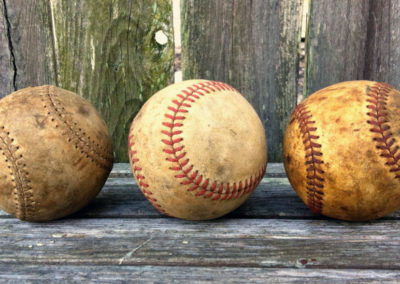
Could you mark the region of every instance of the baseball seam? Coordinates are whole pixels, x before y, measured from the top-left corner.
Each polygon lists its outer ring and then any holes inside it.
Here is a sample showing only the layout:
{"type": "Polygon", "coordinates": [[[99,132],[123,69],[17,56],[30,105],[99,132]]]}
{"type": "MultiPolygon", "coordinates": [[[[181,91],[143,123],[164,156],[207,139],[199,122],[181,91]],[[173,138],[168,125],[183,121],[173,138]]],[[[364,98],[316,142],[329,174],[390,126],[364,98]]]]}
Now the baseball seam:
{"type": "Polygon", "coordinates": [[[48,86],[46,93],[42,99],[43,103],[48,115],[52,116],[51,121],[56,123],[54,127],[58,128],[60,124],[56,122],[56,120],[62,124],[67,131],[66,135],[68,136],[68,142],[74,144],[77,150],[79,149],[82,154],[93,163],[97,165],[101,168],[107,170],[107,171],[111,169],[113,161],[113,157],[108,155],[106,151],[100,147],[100,145],[95,143],[95,141],[91,140],[90,136],[86,136],[86,133],[80,128],[78,126],[76,122],[73,122],[69,115],[61,104],[57,99],[57,95],[50,93],[50,86],[48,86]]]}
{"type": "Polygon", "coordinates": [[[323,179],[324,170],[320,167],[324,162],[322,159],[322,145],[318,143],[319,136],[315,135],[317,128],[314,121],[311,120],[312,116],[304,104],[299,104],[294,111],[294,116],[299,123],[303,143],[305,151],[306,178],[307,200],[307,205],[314,213],[321,214],[323,206],[323,198],[324,194],[323,190],[324,186],[324,177],[323,179]]]}
{"type": "MultiPolygon", "coordinates": [[[[142,169],[138,164],[139,160],[136,156],[135,156],[137,152],[134,147],[135,143],[134,142],[134,138],[132,134],[131,135],[132,131],[130,130],[129,132],[130,134],[128,138],[129,151],[130,161],[132,164],[132,170],[135,178],[138,184],[139,188],[151,204],[159,211],[164,214],[169,215],[162,207],[157,201],[157,199],[152,196],[153,194],[152,192],[148,190],[149,184],[144,181],[145,180],[145,176],[141,173],[142,169]]],[[[131,130],[133,128],[132,127],[133,123],[131,126],[131,130]]]]}
{"type": "Polygon", "coordinates": [[[394,172],[396,179],[400,178],[400,162],[399,164],[400,157],[400,153],[397,153],[400,147],[394,144],[395,140],[388,124],[389,121],[387,117],[388,113],[386,108],[389,92],[394,88],[388,84],[384,83],[377,83],[369,89],[367,103],[368,101],[367,109],[370,111],[366,114],[371,118],[366,122],[371,125],[370,132],[376,133],[376,136],[372,139],[377,143],[376,148],[382,151],[381,152],[380,156],[387,159],[386,165],[390,168],[390,172],[394,172]]]}
{"type": "Polygon", "coordinates": [[[186,118],[184,113],[188,113],[192,103],[194,103],[203,96],[220,91],[228,90],[238,92],[229,85],[219,82],[209,81],[202,83],[194,84],[187,87],[176,95],[176,98],[172,100],[172,105],[167,107],[168,111],[164,115],[167,120],[161,123],[166,129],[161,132],[166,137],[160,141],[167,146],[162,150],[170,156],[165,159],[175,165],[169,168],[177,173],[174,178],[182,179],[181,184],[188,186],[188,191],[192,192],[196,191],[196,196],[201,196],[215,200],[227,200],[237,198],[250,193],[256,188],[264,175],[266,168],[265,164],[256,175],[242,181],[234,182],[233,184],[214,181],[211,181],[198,171],[194,169],[194,165],[190,164],[190,160],[186,156],[185,147],[182,142],[183,141],[182,132],[183,122],[186,118]]]}
{"type": "Polygon", "coordinates": [[[29,178],[29,174],[26,169],[26,165],[24,162],[22,154],[17,154],[21,146],[13,146],[14,138],[10,138],[10,132],[6,131],[4,125],[0,129],[0,141],[3,143],[0,147],[0,151],[2,151],[2,155],[5,156],[5,161],[8,165],[7,167],[10,172],[11,180],[14,185],[14,191],[13,193],[14,197],[16,217],[22,220],[28,219],[32,217],[35,213],[35,202],[33,198],[32,186],[31,186],[29,178]]]}

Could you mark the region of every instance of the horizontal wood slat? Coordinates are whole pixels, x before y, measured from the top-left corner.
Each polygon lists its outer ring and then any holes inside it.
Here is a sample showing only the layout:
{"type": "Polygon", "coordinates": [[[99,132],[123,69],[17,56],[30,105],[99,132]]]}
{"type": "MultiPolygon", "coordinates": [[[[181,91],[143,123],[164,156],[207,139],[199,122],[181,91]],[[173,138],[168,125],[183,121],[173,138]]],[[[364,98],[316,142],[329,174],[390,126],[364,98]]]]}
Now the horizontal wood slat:
{"type": "Polygon", "coordinates": [[[71,281],[95,282],[108,283],[113,282],[136,281],[148,283],[158,283],[162,280],[169,280],[180,283],[258,283],[262,284],[269,283],[297,283],[301,282],[330,283],[348,282],[353,283],[364,283],[373,281],[378,282],[387,281],[396,282],[400,281],[400,272],[388,270],[362,270],[352,269],[348,270],[338,269],[307,269],[279,268],[225,267],[199,267],[177,266],[153,266],[99,265],[68,265],[64,266],[56,265],[21,265],[15,266],[0,264],[0,278],[4,281],[29,281],[40,283],[66,280],[71,281]]]}
{"type": "Polygon", "coordinates": [[[400,269],[400,245],[400,222],[391,220],[362,223],[352,223],[328,220],[288,220],[266,219],[221,219],[212,221],[196,222],[173,219],[119,219],[70,219],[36,224],[21,222],[14,219],[0,219],[0,264],[34,264],[117,265],[121,264],[132,265],[217,266],[246,267],[295,268],[302,264],[308,268],[369,269],[400,269]]]}

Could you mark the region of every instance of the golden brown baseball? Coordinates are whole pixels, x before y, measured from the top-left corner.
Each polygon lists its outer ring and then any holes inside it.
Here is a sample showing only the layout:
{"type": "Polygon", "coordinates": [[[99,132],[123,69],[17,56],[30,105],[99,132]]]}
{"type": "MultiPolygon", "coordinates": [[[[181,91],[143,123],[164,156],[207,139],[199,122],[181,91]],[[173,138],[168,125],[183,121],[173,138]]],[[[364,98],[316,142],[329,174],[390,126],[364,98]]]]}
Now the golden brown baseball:
{"type": "Polygon", "coordinates": [[[370,220],[382,217],[400,208],[400,153],[399,149],[400,135],[400,92],[388,84],[369,81],[350,81],[333,85],[323,89],[311,95],[296,107],[292,114],[285,134],[283,147],[284,163],[287,175],[294,190],[313,212],[340,219],[359,221],[370,220]]]}
{"type": "Polygon", "coordinates": [[[105,123],[91,104],[76,94],[53,86],[43,86],[26,88],[13,93],[0,100],[0,171],[0,208],[22,220],[33,221],[45,221],[60,218],[79,210],[95,197],[105,183],[112,166],[113,161],[111,139],[105,123]]]}
{"type": "Polygon", "coordinates": [[[219,217],[235,209],[245,201],[261,180],[265,172],[267,160],[266,138],[262,124],[256,112],[240,93],[228,85],[220,82],[201,80],[189,80],[169,86],[152,96],[144,105],[132,123],[129,135],[130,163],[136,180],[142,192],[154,207],[166,215],[192,220],[205,220],[219,217]]]}

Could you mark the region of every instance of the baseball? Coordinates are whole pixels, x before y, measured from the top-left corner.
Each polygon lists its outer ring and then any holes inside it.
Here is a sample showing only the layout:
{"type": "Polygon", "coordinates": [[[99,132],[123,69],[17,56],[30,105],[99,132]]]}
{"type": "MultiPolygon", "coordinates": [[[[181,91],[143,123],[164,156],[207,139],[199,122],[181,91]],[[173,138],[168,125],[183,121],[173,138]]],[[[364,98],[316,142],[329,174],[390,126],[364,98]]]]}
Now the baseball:
{"type": "Polygon", "coordinates": [[[400,208],[400,153],[399,149],[400,133],[400,92],[388,84],[369,81],[350,81],[333,85],[323,89],[311,95],[296,107],[291,116],[284,138],[283,153],[285,169],[291,185],[303,201],[313,212],[335,218],[346,220],[361,221],[370,220],[382,217],[400,208]]]}
{"type": "Polygon", "coordinates": [[[189,80],[169,86],[152,96],[145,104],[132,122],[129,134],[129,154],[132,171],[141,191],[153,206],[165,215],[191,220],[203,220],[216,218],[228,213],[242,204],[254,190],[263,177],[267,162],[267,153],[265,133],[261,121],[253,108],[239,92],[225,83],[202,80],[189,80]]]}
{"type": "Polygon", "coordinates": [[[22,220],[33,221],[45,221],[60,218],[75,212],[83,207],[96,196],[104,184],[112,167],[113,158],[111,140],[108,130],[104,122],[91,104],[76,94],[53,86],[42,86],[22,89],[7,96],[0,100],[0,151],[2,155],[0,162],[0,208],[22,220]]]}

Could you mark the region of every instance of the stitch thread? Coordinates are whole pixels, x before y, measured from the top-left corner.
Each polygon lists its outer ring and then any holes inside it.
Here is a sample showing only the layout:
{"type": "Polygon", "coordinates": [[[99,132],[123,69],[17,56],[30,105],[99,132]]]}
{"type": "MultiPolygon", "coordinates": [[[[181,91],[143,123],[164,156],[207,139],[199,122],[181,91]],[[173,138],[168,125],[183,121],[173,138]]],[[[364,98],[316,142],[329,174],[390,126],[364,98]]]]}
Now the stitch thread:
{"type": "Polygon", "coordinates": [[[98,144],[89,137],[91,136],[86,136],[86,134],[82,129],[78,127],[77,123],[72,120],[69,113],[67,113],[59,100],[58,100],[56,95],[50,92],[50,86],[48,86],[46,93],[42,99],[44,104],[44,108],[48,110],[47,114],[52,117],[51,121],[56,123],[55,127],[58,128],[60,122],[67,130],[68,142],[74,144],[76,149],[79,149],[84,156],[92,162],[104,169],[110,171],[113,163],[113,157],[108,155],[108,151],[104,149],[98,144]]]}
{"type": "Polygon", "coordinates": [[[5,161],[10,172],[11,180],[14,185],[14,191],[13,193],[14,197],[16,217],[22,220],[24,220],[34,217],[36,204],[33,198],[32,186],[31,186],[29,178],[29,174],[26,169],[26,165],[23,160],[23,154],[16,154],[20,148],[19,146],[13,146],[14,139],[10,137],[10,132],[6,131],[4,125],[0,129],[0,139],[1,143],[0,150],[5,159],[5,161]]]}
{"type": "Polygon", "coordinates": [[[168,120],[161,123],[167,128],[161,132],[166,137],[160,141],[167,146],[162,151],[170,155],[165,159],[174,164],[169,168],[176,173],[174,178],[182,179],[181,184],[188,186],[188,191],[195,192],[195,196],[201,196],[215,200],[227,200],[237,198],[250,193],[254,190],[261,180],[265,173],[266,165],[258,172],[256,176],[232,184],[228,183],[219,183],[206,178],[198,171],[194,169],[194,165],[190,164],[188,159],[184,150],[185,146],[181,144],[184,138],[180,136],[182,133],[183,122],[186,118],[184,114],[188,112],[192,103],[204,96],[213,92],[227,90],[238,92],[229,85],[219,82],[210,81],[202,83],[198,83],[188,87],[180,92],[172,101],[171,105],[167,107],[168,112],[163,116],[168,120]]]}
{"type": "MultiPolygon", "coordinates": [[[[136,156],[137,151],[134,148],[135,143],[134,142],[134,138],[132,134],[130,134],[128,138],[129,152],[131,162],[133,166],[133,173],[140,189],[144,195],[153,206],[159,211],[164,214],[169,215],[162,207],[159,203],[158,203],[156,198],[152,197],[153,193],[152,192],[148,190],[149,184],[145,182],[145,176],[141,173],[142,169],[138,164],[139,160],[136,156]]],[[[132,124],[130,129],[129,133],[132,133],[132,124]]]]}
{"type": "Polygon", "coordinates": [[[293,113],[295,118],[299,122],[300,130],[302,134],[304,148],[306,153],[305,158],[307,185],[306,184],[307,194],[307,205],[314,213],[321,214],[323,206],[323,198],[324,194],[323,190],[324,186],[324,177],[323,179],[324,170],[320,167],[324,163],[322,159],[322,153],[321,149],[322,145],[318,143],[319,136],[315,135],[316,128],[315,125],[315,121],[311,120],[312,116],[304,104],[299,104],[295,109],[293,113]]]}
{"type": "Polygon", "coordinates": [[[389,92],[395,88],[390,85],[385,83],[376,83],[369,89],[367,101],[370,104],[366,105],[368,110],[367,115],[371,118],[366,122],[371,125],[370,131],[376,134],[373,139],[376,143],[376,148],[382,151],[381,152],[380,156],[386,158],[387,162],[385,163],[395,175],[396,179],[400,178],[400,162],[399,164],[400,157],[400,153],[397,153],[399,149],[399,145],[393,145],[396,141],[393,134],[390,130],[389,121],[387,117],[387,101],[389,96],[389,92]]]}

